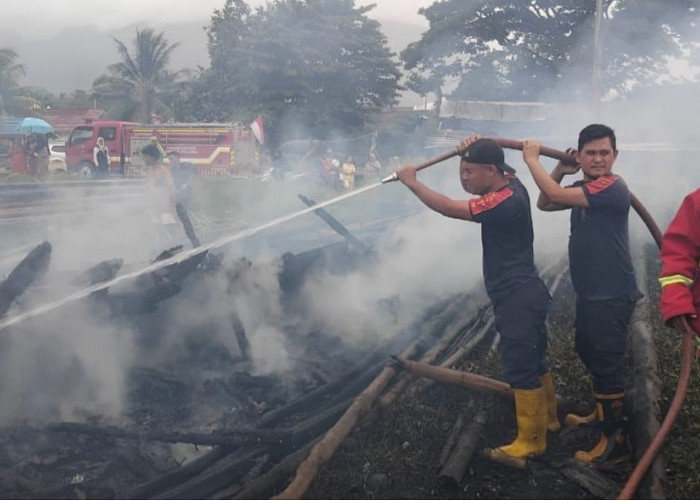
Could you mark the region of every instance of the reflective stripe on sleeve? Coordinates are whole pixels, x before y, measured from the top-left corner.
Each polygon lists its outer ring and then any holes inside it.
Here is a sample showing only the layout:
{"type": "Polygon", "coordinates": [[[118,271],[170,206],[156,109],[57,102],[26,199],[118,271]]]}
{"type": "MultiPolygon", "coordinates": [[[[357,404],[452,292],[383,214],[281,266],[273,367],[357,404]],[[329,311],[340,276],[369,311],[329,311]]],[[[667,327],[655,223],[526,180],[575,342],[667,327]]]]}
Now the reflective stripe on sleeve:
{"type": "Polygon", "coordinates": [[[662,288],[669,285],[677,283],[683,284],[689,287],[693,285],[694,280],[685,276],[681,275],[670,275],[672,276],[667,276],[659,278],[659,282],[662,288]]]}

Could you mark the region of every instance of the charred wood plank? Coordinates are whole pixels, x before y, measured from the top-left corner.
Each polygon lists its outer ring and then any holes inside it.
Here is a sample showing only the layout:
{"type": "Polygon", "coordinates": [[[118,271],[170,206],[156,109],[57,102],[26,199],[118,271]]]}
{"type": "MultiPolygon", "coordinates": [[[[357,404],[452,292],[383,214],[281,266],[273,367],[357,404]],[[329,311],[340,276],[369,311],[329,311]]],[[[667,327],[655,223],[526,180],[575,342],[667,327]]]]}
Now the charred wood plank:
{"type": "Polygon", "coordinates": [[[353,394],[358,393],[355,387],[355,382],[362,383],[366,373],[381,370],[386,365],[385,361],[378,361],[385,356],[381,353],[376,353],[365,361],[350,369],[336,380],[318,387],[283,406],[270,411],[266,413],[260,418],[256,424],[258,428],[270,427],[286,417],[291,415],[299,409],[311,407],[314,403],[328,395],[342,389],[334,399],[339,401],[347,398],[346,393],[354,390],[353,394]]]}
{"type": "Polygon", "coordinates": [[[153,431],[143,432],[131,431],[111,426],[98,426],[69,422],[48,425],[45,430],[52,432],[66,432],[104,437],[142,441],[155,441],[173,443],[187,443],[205,446],[234,446],[246,443],[278,443],[291,440],[293,436],[292,431],[276,430],[259,430],[255,429],[237,430],[218,430],[211,433],[153,431]]]}
{"type": "Polygon", "coordinates": [[[179,468],[138,486],[129,491],[125,492],[124,498],[131,499],[136,499],[149,498],[156,494],[160,491],[164,491],[195,477],[205,471],[218,461],[232,453],[232,448],[228,447],[217,447],[208,453],[179,468]]]}
{"type": "MultiPolygon", "coordinates": [[[[274,498],[301,498],[307,490],[314,478],[320,466],[331,458],[335,451],[361,418],[369,412],[373,403],[398,371],[394,366],[386,366],[382,371],[363,392],[358,395],[344,414],[326,434],[322,440],[314,446],[309,455],[300,465],[293,480],[287,488],[274,498]]],[[[410,357],[417,347],[418,341],[415,341],[398,356],[403,359],[410,357]]]]}
{"type": "Polygon", "coordinates": [[[239,318],[236,314],[231,314],[230,319],[235,336],[237,340],[240,351],[242,356],[245,361],[251,361],[251,349],[249,341],[248,341],[245,329],[239,318]]]}
{"type": "Polygon", "coordinates": [[[599,498],[617,498],[620,491],[619,485],[614,481],[608,478],[598,471],[572,458],[568,458],[558,470],[562,475],[578,484],[594,495],[599,498]]]}
{"type": "Polygon", "coordinates": [[[104,282],[113,280],[123,265],[123,259],[110,259],[99,263],[78,275],[72,281],[73,284],[77,286],[89,286],[104,282]]]}
{"type": "MultiPolygon", "coordinates": [[[[349,244],[353,245],[362,250],[363,252],[368,253],[369,251],[368,247],[358,239],[342,224],[334,217],[327,212],[324,208],[318,208],[314,210],[314,214],[316,215],[329,225],[332,229],[345,238],[349,244]]],[[[316,205],[315,201],[301,194],[297,195],[301,201],[309,207],[316,205]]]]}
{"type": "Polygon", "coordinates": [[[444,446],[443,446],[438,463],[440,468],[444,467],[447,462],[454,447],[456,441],[460,435],[463,425],[463,415],[460,413],[457,419],[453,425],[444,446]]]}
{"type": "Polygon", "coordinates": [[[267,498],[277,485],[281,483],[294,473],[299,464],[307,457],[311,449],[322,438],[319,437],[293,453],[287,456],[268,471],[253,481],[245,485],[243,489],[234,494],[233,499],[252,499],[267,498]]]}
{"type": "Polygon", "coordinates": [[[32,249],[20,262],[0,285],[0,317],[5,314],[15,299],[23,294],[31,285],[31,284],[44,275],[48,268],[51,256],[52,247],[48,240],[44,242],[32,249]]]}
{"type": "Polygon", "coordinates": [[[331,427],[338,418],[350,405],[352,401],[346,401],[327,409],[323,412],[304,421],[290,430],[293,436],[291,440],[274,445],[263,445],[244,448],[240,448],[214,464],[201,474],[174,488],[159,493],[153,498],[172,499],[209,498],[239,482],[249,470],[249,466],[252,461],[266,454],[270,455],[273,460],[277,460],[309,442],[331,427]]]}
{"type": "Polygon", "coordinates": [[[461,482],[468,465],[472,458],[479,444],[479,441],[486,424],[487,418],[487,412],[483,404],[481,404],[474,417],[460,437],[457,446],[438,476],[438,485],[444,489],[453,492],[457,491],[461,482]]]}

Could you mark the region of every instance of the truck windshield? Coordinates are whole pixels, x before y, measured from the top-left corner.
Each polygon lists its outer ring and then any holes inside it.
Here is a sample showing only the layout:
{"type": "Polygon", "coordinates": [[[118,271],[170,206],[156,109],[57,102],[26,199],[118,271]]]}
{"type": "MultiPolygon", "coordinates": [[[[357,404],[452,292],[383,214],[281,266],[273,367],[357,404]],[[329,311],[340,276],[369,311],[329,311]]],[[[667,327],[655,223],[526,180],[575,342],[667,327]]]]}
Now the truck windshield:
{"type": "Polygon", "coordinates": [[[91,140],[93,135],[93,131],[92,128],[78,128],[74,130],[74,131],[69,140],[69,146],[79,144],[91,140]]]}

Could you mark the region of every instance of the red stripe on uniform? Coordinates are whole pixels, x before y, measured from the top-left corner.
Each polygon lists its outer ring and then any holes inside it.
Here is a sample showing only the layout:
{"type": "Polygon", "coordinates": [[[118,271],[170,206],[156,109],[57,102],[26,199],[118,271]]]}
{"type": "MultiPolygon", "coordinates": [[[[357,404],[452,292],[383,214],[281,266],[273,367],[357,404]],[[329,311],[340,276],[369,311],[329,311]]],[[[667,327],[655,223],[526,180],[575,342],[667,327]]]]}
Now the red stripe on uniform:
{"type": "Polygon", "coordinates": [[[613,184],[620,177],[610,174],[612,175],[602,176],[591,182],[586,184],[587,189],[592,196],[604,190],[613,184]]]}
{"type": "Polygon", "coordinates": [[[505,188],[495,192],[488,193],[478,198],[469,200],[469,206],[472,215],[475,215],[493,208],[512,196],[513,192],[511,188],[505,188]]]}

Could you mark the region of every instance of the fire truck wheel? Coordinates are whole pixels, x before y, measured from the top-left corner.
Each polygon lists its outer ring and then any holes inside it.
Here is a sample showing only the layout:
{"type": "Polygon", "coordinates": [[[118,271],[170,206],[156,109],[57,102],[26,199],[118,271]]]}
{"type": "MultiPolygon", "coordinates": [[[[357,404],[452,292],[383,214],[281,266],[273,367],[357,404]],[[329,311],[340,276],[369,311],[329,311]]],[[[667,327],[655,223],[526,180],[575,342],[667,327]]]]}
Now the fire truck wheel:
{"type": "Polygon", "coordinates": [[[94,168],[92,163],[83,161],[79,163],[76,170],[79,176],[88,178],[93,176],[93,172],[94,168]]]}

